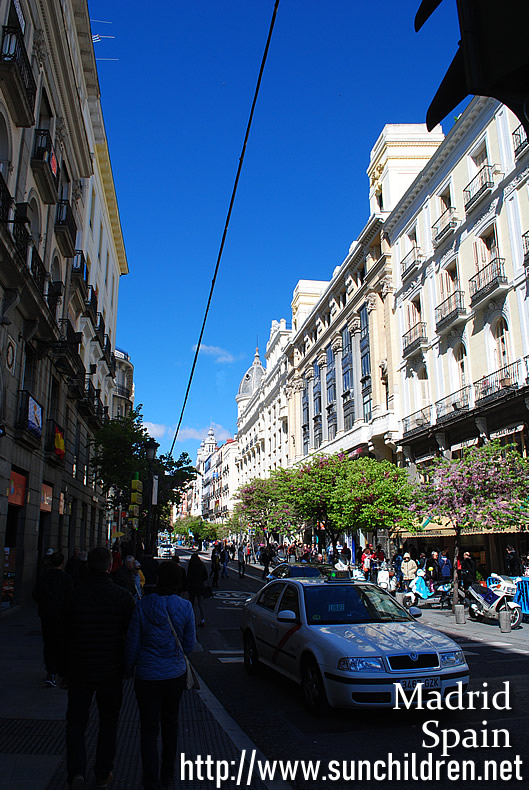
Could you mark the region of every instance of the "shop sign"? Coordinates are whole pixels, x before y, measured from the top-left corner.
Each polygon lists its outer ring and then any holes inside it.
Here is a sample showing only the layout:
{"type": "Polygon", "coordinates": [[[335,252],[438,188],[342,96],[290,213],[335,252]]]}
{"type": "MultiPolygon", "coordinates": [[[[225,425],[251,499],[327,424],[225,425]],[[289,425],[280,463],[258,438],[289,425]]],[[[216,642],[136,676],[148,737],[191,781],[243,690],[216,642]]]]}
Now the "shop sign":
{"type": "Polygon", "coordinates": [[[26,480],[25,476],[15,472],[12,470],[10,474],[10,479],[8,495],[8,503],[20,506],[25,505],[26,480]]]}
{"type": "Polygon", "coordinates": [[[46,512],[52,512],[53,491],[52,486],[43,483],[41,490],[41,499],[40,510],[46,512]]]}

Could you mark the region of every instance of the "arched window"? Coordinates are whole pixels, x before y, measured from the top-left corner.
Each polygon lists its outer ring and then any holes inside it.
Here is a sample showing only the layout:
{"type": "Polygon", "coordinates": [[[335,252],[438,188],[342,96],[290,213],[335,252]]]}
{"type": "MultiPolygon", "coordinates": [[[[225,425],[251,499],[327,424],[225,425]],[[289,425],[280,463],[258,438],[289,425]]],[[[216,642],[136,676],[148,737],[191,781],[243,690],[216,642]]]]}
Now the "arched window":
{"type": "Polygon", "coordinates": [[[40,231],[41,227],[40,222],[40,214],[37,202],[34,197],[29,201],[28,212],[28,217],[30,224],[30,234],[38,250],[40,242],[40,231]]]}
{"type": "Polygon", "coordinates": [[[493,329],[493,335],[495,343],[495,347],[494,351],[495,355],[495,361],[496,369],[500,369],[508,365],[510,361],[509,352],[508,329],[507,323],[502,316],[496,323],[493,329]]]}
{"type": "Polygon", "coordinates": [[[460,343],[454,351],[454,358],[456,365],[458,390],[464,388],[467,384],[468,373],[467,370],[467,359],[466,350],[464,344],[460,343]]]}

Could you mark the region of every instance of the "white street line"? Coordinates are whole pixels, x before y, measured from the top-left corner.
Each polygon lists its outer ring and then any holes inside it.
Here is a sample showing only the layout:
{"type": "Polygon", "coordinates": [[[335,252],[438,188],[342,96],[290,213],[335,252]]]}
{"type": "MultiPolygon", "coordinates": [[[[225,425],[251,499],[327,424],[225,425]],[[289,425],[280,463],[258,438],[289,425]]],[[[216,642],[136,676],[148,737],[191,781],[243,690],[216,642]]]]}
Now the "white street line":
{"type": "Polygon", "coordinates": [[[224,663],[244,663],[244,659],[243,656],[233,656],[231,657],[218,657],[219,662],[224,663]]]}
{"type": "Polygon", "coordinates": [[[212,654],[217,655],[243,655],[243,651],[238,649],[233,649],[235,650],[212,650],[208,651],[212,654]]]}
{"type": "Polygon", "coordinates": [[[221,607],[221,606],[216,607],[216,611],[233,611],[238,612],[241,608],[238,604],[234,604],[230,606],[221,607]]]}
{"type": "Polygon", "coordinates": [[[467,656],[476,656],[480,655],[480,654],[474,651],[472,651],[464,650],[464,655],[467,656]]]}

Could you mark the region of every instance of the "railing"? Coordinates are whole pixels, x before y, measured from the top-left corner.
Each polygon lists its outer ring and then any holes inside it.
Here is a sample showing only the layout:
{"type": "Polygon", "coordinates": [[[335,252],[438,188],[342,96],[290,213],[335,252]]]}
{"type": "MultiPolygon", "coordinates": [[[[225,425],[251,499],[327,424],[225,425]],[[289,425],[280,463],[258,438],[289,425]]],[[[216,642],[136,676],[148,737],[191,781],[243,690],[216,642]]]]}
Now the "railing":
{"type": "Polygon", "coordinates": [[[513,133],[512,135],[513,139],[514,153],[516,158],[527,146],[529,141],[528,140],[526,132],[523,125],[519,125],[513,133]]]}
{"type": "Polygon", "coordinates": [[[25,265],[27,266],[28,252],[28,248],[30,241],[30,236],[27,230],[24,222],[16,220],[16,217],[12,225],[12,232],[13,238],[17,252],[23,260],[25,265]]]}
{"type": "Polygon", "coordinates": [[[68,200],[60,200],[57,204],[56,219],[55,224],[60,227],[64,227],[67,231],[73,244],[75,244],[77,233],[77,227],[72,209],[68,200]]]}
{"type": "Polygon", "coordinates": [[[411,414],[403,419],[403,433],[405,434],[417,430],[423,429],[427,427],[431,424],[431,407],[427,406],[411,414]]]}
{"type": "Polygon", "coordinates": [[[451,230],[455,229],[458,225],[459,221],[456,215],[456,211],[455,207],[448,207],[440,216],[437,221],[432,227],[432,232],[434,241],[438,241],[451,230]]]}
{"type": "Polygon", "coordinates": [[[55,186],[58,187],[59,177],[59,164],[52,143],[50,132],[45,129],[35,129],[35,143],[33,157],[37,161],[47,162],[55,182],[55,186]]]}
{"type": "Polygon", "coordinates": [[[529,265],[529,231],[522,235],[523,248],[524,260],[524,265],[527,266],[529,265]]]}
{"type": "Polygon", "coordinates": [[[34,281],[41,295],[44,295],[44,291],[46,278],[46,270],[42,261],[35,247],[32,248],[31,257],[30,270],[34,281]]]}
{"type": "Polygon", "coordinates": [[[101,343],[102,347],[104,347],[105,329],[105,324],[104,319],[102,313],[97,313],[97,320],[96,333],[101,343]]]}
{"type": "Polygon", "coordinates": [[[465,312],[464,297],[464,291],[455,291],[435,309],[435,319],[436,325],[439,325],[451,316],[461,311],[465,312]]]}
{"type": "Polygon", "coordinates": [[[0,58],[2,62],[13,62],[17,65],[27,98],[32,110],[34,108],[37,89],[36,82],[34,78],[21,30],[15,26],[4,26],[0,58]]]}
{"type": "Polygon", "coordinates": [[[13,199],[5,182],[3,177],[0,172],[0,222],[9,222],[11,210],[13,203],[13,199]]]}
{"type": "Polygon", "coordinates": [[[438,422],[448,418],[460,411],[469,410],[471,389],[470,384],[444,398],[439,400],[435,403],[436,417],[438,422]]]}
{"type": "Polygon", "coordinates": [[[419,322],[413,326],[410,330],[403,335],[403,350],[407,349],[416,343],[425,342],[427,341],[426,328],[426,322],[419,322]]]}
{"type": "Polygon", "coordinates": [[[491,397],[496,397],[505,391],[511,391],[518,388],[521,382],[521,359],[516,361],[486,376],[474,383],[476,401],[491,397]]]}
{"type": "Polygon", "coordinates": [[[75,331],[69,319],[61,319],[59,323],[61,330],[61,339],[65,342],[74,346],[78,346],[80,344],[82,337],[81,333],[75,331]]]}
{"type": "Polygon", "coordinates": [[[469,291],[471,299],[486,289],[502,284],[506,284],[507,280],[504,267],[505,259],[501,258],[495,258],[480,270],[473,277],[469,279],[469,291]]]}
{"type": "Polygon", "coordinates": [[[421,248],[415,245],[406,255],[401,262],[401,277],[404,277],[418,265],[422,262],[424,258],[421,251],[421,248]]]}
{"type": "Polygon", "coordinates": [[[88,271],[84,254],[83,250],[76,250],[74,257],[72,261],[72,275],[78,277],[88,284],[88,271]]]}
{"type": "Polygon", "coordinates": [[[114,394],[120,397],[122,397],[126,399],[130,399],[130,390],[129,388],[118,384],[114,386],[114,394]]]}
{"type": "Polygon", "coordinates": [[[86,313],[87,317],[91,317],[94,324],[94,327],[97,321],[98,311],[98,302],[96,290],[93,286],[88,286],[88,295],[85,303],[86,309],[86,313]]]}
{"type": "Polygon", "coordinates": [[[465,188],[463,191],[465,210],[468,210],[485,192],[494,187],[493,174],[493,166],[486,164],[481,167],[481,168],[477,174],[465,188]]]}

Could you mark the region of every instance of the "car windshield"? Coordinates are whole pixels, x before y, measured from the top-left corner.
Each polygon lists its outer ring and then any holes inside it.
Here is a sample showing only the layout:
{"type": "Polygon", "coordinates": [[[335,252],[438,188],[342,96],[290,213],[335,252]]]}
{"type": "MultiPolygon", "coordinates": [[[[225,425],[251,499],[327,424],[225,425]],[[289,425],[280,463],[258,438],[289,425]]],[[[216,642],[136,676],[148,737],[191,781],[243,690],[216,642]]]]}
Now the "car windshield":
{"type": "Polygon", "coordinates": [[[353,584],[343,585],[330,584],[323,586],[305,587],[304,591],[307,620],[308,625],[356,624],[380,622],[399,622],[413,620],[411,616],[397,604],[389,594],[379,588],[353,584]]]}
{"type": "Polygon", "coordinates": [[[290,566],[290,577],[317,577],[321,576],[319,569],[311,566],[307,564],[308,565],[302,566],[290,566]]]}

